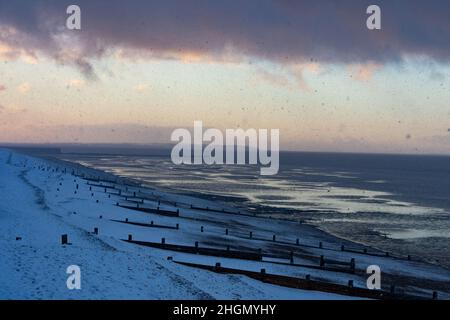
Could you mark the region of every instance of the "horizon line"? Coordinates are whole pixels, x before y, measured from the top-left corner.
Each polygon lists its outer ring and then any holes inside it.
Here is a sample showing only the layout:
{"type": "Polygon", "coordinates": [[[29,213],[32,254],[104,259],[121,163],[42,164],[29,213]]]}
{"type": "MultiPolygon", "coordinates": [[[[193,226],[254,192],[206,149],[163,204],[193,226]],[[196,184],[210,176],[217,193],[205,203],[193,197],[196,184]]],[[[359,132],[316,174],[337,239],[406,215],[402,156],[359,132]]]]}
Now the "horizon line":
{"type": "MultiPolygon", "coordinates": [[[[105,143],[101,142],[89,143],[74,143],[70,142],[58,143],[24,143],[0,142],[0,149],[19,148],[32,148],[45,147],[60,148],[69,146],[86,147],[90,146],[118,147],[129,147],[130,149],[134,147],[139,148],[160,146],[161,147],[171,147],[176,144],[164,143],[149,143],[145,144],[141,143],[105,143]]],[[[450,157],[450,154],[440,153],[416,153],[400,152],[354,151],[320,150],[310,150],[300,149],[294,150],[280,149],[279,153],[301,153],[324,154],[344,154],[367,155],[379,155],[402,156],[433,156],[450,157]]],[[[101,149],[97,152],[63,152],[60,150],[61,153],[66,154],[80,154],[84,153],[93,154],[102,154],[101,149]]]]}

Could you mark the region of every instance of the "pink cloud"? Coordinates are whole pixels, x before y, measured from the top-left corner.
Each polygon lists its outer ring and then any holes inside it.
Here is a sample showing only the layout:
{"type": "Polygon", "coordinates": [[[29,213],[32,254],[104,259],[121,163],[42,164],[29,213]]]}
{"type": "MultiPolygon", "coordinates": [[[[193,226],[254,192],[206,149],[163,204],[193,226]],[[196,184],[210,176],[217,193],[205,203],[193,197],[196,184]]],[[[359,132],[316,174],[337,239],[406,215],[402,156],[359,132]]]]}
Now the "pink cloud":
{"type": "Polygon", "coordinates": [[[382,65],[377,63],[371,62],[367,62],[369,63],[352,65],[349,66],[349,70],[352,75],[354,79],[363,82],[367,82],[371,81],[375,73],[382,68],[382,65]]]}

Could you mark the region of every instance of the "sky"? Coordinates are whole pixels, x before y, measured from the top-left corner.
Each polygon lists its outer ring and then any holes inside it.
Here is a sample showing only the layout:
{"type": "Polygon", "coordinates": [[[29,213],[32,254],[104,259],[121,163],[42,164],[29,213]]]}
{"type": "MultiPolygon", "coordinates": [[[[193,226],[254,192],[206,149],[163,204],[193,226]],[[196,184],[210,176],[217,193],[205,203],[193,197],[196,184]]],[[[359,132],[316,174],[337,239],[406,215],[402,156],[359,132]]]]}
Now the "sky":
{"type": "Polygon", "coordinates": [[[291,1],[287,0],[207,1],[82,0],[78,1],[52,0],[0,0],[0,142],[30,143],[163,143],[168,141],[174,128],[192,128],[195,120],[203,121],[204,126],[223,130],[230,128],[280,129],[280,148],[288,150],[450,154],[450,1],[426,0],[364,1],[351,0],[291,1]],[[381,9],[382,30],[366,29],[366,7],[376,3],[381,9]],[[81,7],[81,30],[68,30],[66,9],[72,3],[81,7]]]}

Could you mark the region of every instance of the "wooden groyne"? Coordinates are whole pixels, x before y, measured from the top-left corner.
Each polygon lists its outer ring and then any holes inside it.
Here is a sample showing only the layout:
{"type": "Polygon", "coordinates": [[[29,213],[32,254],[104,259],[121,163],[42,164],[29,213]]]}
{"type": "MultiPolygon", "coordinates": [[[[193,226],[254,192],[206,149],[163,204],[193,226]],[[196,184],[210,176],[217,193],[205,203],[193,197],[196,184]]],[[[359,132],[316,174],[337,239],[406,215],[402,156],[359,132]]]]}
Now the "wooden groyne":
{"type": "Polygon", "coordinates": [[[262,260],[262,255],[260,252],[242,251],[233,250],[228,247],[227,249],[219,249],[203,247],[199,246],[198,242],[196,242],[195,246],[178,245],[165,243],[165,239],[163,238],[160,243],[133,240],[132,237],[129,236],[128,240],[122,239],[123,241],[143,246],[186,253],[220,257],[227,258],[232,258],[245,260],[260,261],[262,260]]]}
{"type": "Polygon", "coordinates": [[[352,274],[355,272],[355,266],[354,262],[345,262],[326,259],[323,256],[319,257],[314,257],[318,261],[317,265],[305,264],[300,264],[294,263],[293,256],[292,254],[288,257],[281,255],[264,254],[262,250],[260,249],[253,251],[232,250],[228,245],[226,249],[221,249],[204,247],[200,247],[198,242],[193,246],[170,244],[166,243],[165,238],[162,238],[161,242],[135,241],[130,234],[127,240],[123,239],[121,240],[131,243],[144,246],[172,251],[209,256],[213,256],[225,258],[231,258],[243,260],[259,261],[265,263],[298,267],[313,269],[319,270],[352,274]],[[264,258],[286,259],[288,262],[266,260],[264,258]]]}
{"type": "Polygon", "coordinates": [[[319,291],[355,297],[383,300],[390,300],[394,299],[399,300],[426,300],[425,298],[406,294],[396,294],[391,292],[380,290],[371,290],[363,288],[354,287],[353,280],[349,280],[347,286],[340,284],[331,283],[314,280],[311,279],[310,275],[307,275],[304,279],[293,277],[266,273],[265,269],[261,269],[260,272],[222,267],[220,263],[216,263],[216,265],[212,266],[193,263],[178,261],[172,261],[175,263],[186,266],[210,271],[218,273],[229,274],[235,274],[244,275],[263,282],[281,286],[298,289],[319,291]]]}
{"type": "Polygon", "coordinates": [[[110,219],[110,221],[126,224],[138,226],[153,228],[171,229],[178,230],[179,228],[179,224],[178,224],[175,226],[162,225],[156,224],[152,221],[150,222],[152,223],[145,223],[129,221],[128,219],[124,220],[122,220],[110,219]]]}
{"type": "Polygon", "coordinates": [[[168,216],[173,217],[179,217],[179,210],[175,211],[167,210],[163,210],[158,207],[156,208],[151,208],[140,206],[138,203],[137,206],[126,205],[124,204],[116,203],[116,206],[127,209],[141,212],[157,214],[158,215],[168,216]]]}

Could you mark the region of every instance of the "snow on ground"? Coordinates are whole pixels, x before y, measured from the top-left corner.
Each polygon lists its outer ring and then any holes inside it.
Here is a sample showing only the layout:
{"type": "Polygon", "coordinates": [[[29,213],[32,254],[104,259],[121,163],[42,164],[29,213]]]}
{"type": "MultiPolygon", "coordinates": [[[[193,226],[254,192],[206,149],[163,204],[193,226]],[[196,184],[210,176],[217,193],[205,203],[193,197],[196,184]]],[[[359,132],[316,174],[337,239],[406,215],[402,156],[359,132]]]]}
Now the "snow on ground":
{"type": "Polygon", "coordinates": [[[344,297],[332,294],[297,290],[265,284],[243,276],[223,275],[181,266],[168,261],[158,254],[154,255],[146,248],[129,245],[107,233],[108,222],[101,222],[91,217],[101,213],[107,214],[108,209],[92,205],[84,195],[72,196],[58,196],[58,200],[47,198],[49,191],[56,185],[44,184],[36,187],[31,180],[47,179],[49,173],[13,165],[30,158],[14,154],[10,160],[10,152],[0,150],[0,191],[2,195],[0,205],[0,299],[7,299],[306,299],[339,299],[344,297]],[[66,268],[74,264],[80,266],[82,275],[82,290],[68,290],[66,284],[67,277],[66,268]],[[98,225],[105,234],[98,237],[90,233],[87,226],[98,225]],[[60,243],[62,234],[68,234],[72,245],[63,247],[60,243]],[[79,212],[72,220],[69,209],[79,212]],[[23,239],[16,242],[16,237],[23,239]]]}
{"type": "MultiPolygon", "coordinates": [[[[362,246],[346,242],[327,235],[309,226],[291,222],[191,209],[187,207],[180,208],[180,217],[168,217],[116,207],[119,197],[104,192],[103,188],[91,187],[82,179],[56,169],[56,163],[0,149],[0,249],[0,299],[348,299],[342,295],[286,288],[268,284],[239,275],[226,275],[183,266],[166,259],[170,255],[174,260],[212,265],[219,261],[224,267],[255,271],[265,268],[268,273],[304,278],[308,274],[314,279],[343,284],[352,279],[356,287],[364,287],[366,279],[365,268],[373,263],[379,265],[387,280],[415,294],[431,295],[431,290],[438,290],[440,297],[449,297],[450,275],[448,270],[418,262],[371,256],[339,251],[341,243],[362,250],[362,246]],[[357,272],[352,274],[271,263],[274,259],[264,258],[265,262],[202,256],[145,247],[120,241],[127,238],[131,233],[134,240],[158,242],[164,237],[169,244],[193,245],[196,240],[203,247],[225,248],[228,244],[232,249],[249,250],[262,249],[270,255],[295,251],[294,262],[298,264],[317,265],[316,258],[323,254],[329,259],[348,261],[352,258],[356,259],[357,272]],[[70,291],[66,286],[68,265],[80,265],[82,274],[82,289],[70,291]],[[171,229],[149,228],[110,221],[114,219],[171,226],[180,225],[179,230],[171,229]],[[321,240],[327,250],[292,246],[298,237],[302,244],[315,245],[321,240]],[[61,234],[67,234],[72,245],[61,246],[61,234]],[[275,233],[280,243],[269,241],[275,233]],[[99,229],[98,236],[92,233],[95,227],[99,229]],[[253,231],[253,239],[249,239],[249,230],[253,231]],[[229,229],[228,235],[223,231],[229,229]]],[[[222,204],[151,190],[145,190],[166,200],[189,203],[197,207],[224,208],[222,204]]],[[[145,206],[158,207],[157,201],[146,200],[145,206]]],[[[173,206],[161,203],[161,209],[176,210],[173,206]]],[[[289,263],[287,259],[275,259],[275,261],[289,263]]],[[[129,192],[144,190],[129,187],[129,192]]]]}

